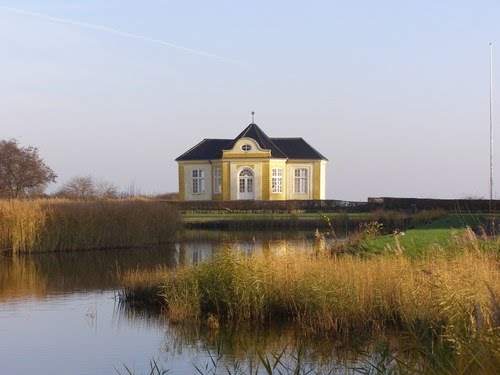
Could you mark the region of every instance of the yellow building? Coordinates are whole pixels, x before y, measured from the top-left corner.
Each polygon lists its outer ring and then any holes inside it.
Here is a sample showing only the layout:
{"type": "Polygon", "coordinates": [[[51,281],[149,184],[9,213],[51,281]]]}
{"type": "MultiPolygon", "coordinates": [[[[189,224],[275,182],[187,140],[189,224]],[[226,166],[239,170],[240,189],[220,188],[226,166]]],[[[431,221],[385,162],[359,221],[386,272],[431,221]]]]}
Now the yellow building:
{"type": "Polygon", "coordinates": [[[325,199],[325,176],[327,159],[301,138],[270,138],[253,122],[234,139],[205,139],[177,158],[179,170],[179,196],[181,200],[293,200],[297,199],[312,200],[325,199]]]}

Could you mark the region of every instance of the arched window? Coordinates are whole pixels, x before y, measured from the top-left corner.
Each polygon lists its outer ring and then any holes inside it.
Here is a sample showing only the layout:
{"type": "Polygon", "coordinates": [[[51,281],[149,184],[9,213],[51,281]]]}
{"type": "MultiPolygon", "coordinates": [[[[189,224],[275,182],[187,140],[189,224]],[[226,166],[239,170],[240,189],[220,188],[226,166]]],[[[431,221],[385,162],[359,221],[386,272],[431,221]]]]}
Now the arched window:
{"type": "Polygon", "coordinates": [[[252,171],[248,169],[245,169],[240,172],[240,177],[253,177],[253,173],[252,171]]]}

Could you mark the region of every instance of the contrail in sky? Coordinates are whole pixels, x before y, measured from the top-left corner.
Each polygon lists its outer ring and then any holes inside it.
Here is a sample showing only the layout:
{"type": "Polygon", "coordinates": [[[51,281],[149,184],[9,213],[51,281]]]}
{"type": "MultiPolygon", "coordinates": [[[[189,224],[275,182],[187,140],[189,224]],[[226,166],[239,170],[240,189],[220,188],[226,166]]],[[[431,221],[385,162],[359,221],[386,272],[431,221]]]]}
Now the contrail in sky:
{"type": "Polygon", "coordinates": [[[101,25],[90,23],[71,20],[23,10],[21,9],[0,5],[0,9],[2,9],[20,14],[26,15],[43,19],[53,22],[68,24],[81,27],[113,34],[123,37],[131,38],[161,45],[191,53],[217,59],[226,62],[235,62],[234,60],[199,50],[181,46],[159,39],[152,38],[132,33],[121,31],[116,29],[101,25]]]}

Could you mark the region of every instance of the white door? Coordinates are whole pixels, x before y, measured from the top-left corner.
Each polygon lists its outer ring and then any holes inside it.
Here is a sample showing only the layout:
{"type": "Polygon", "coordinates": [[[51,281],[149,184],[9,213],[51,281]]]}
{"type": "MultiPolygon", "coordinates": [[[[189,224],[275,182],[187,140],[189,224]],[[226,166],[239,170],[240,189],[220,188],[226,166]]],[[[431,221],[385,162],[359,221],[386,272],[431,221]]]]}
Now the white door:
{"type": "Polygon", "coordinates": [[[239,192],[238,198],[241,199],[250,199],[250,200],[255,198],[254,191],[254,179],[253,172],[249,169],[243,169],[238,176],[239,180],[239,188],[238,192],[239,192]]]}

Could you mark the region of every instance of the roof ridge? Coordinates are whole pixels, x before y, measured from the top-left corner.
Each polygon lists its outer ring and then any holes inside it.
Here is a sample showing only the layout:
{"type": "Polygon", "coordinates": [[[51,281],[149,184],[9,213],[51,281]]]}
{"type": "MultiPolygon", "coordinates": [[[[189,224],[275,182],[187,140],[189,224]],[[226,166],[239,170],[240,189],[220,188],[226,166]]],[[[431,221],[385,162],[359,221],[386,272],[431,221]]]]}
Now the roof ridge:
{"type": "Polygon", "coordinates": [[[250,124],[255,126],[255,128],[261,132],[257,132],[256,134],[258,137],[261,144],[264,145],[264,139],[263,141],[262,136],[264,136],[268,138],[269,140],[269,138],[262,130],[262,129],[255,124],[254,123],[250,124]]]}
{"type": "Polygon", "coordinates": [[[288,158],[288,155],[284,152],[273,142],[271,138],[268,137],[269,140],[274,146],[275,147],[286,157],[288,158]]]}
{"type": "MultiPolygon", "coordinates": [[[[282,145],[286,147],[287,149],[286,145],[287,141],[295,142],[299,142],[305,146],[305,147],[309,148],[311,152],[315,154],[320,159],[328,161],[328,159],[312,146],[302,137],[297,137],[293,138],[275,138],[274,140],[278,142],[282,142],[282,145]]],[[[291,158],[290,155],[289,158],[291,158]]]]}
{"type": "Polygon", "coordinates": [[[250,129],[251,124],[249,125],[244,129],[243,133],[239,133],[241,134],[240,138],[239,136],[235,137],[237,138],[239,137],[240,139],[246,137],[246,135],[250,129]]]}
{"type": "Polygon", "coordinates": [[[262,146],[266,146],[264,145],[265,141],[271,143],[271,145],[275,147],[283,156],[288,157],[286,153],[281,150],[272,140],[256,123],[250,123],[245,132],[245,135],[253,125],[256,129],[256,134],[259,139],[256,141],[261,141],[259,142],[262,146]],[[267,138],[263,140],[262,137],[263,137],[267,138]]]}
{"type": "Polygon", "coordinates": [[[329,160],[312,146],[304,139],[302,137],[299,139],[302,139],[304,143],[305,143],[315,152],[323,159],[327,161],[329,160]]]}

